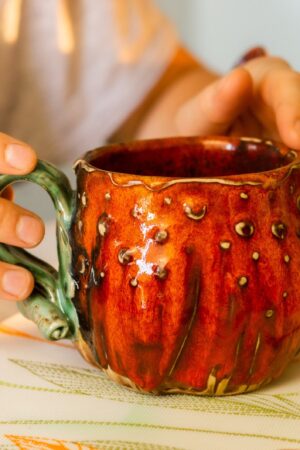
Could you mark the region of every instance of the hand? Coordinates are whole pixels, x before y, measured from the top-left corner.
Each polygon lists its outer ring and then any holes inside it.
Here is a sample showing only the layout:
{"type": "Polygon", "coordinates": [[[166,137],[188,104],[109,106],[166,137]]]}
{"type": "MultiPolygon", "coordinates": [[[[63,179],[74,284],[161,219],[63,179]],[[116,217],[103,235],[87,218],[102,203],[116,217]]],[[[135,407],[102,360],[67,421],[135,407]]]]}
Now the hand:
{"type": "MultiPolygon", "coordinates": [[[[26,248],[30,248],[36,246],[42,239],[44,235],[44,225],[41,219],[34,214],[12,203],[13,193],[12,188],[7,188],[0,198],[0,242],[26,248]]],[[[15,139],[4,134],[0,133],[0,173],[7,174],[25,174],[31,172],[35,167],[37,160],[35,152],[27,145],[15,139]]],[[[28,297],[32,290],[34,285],[34,280],[31,273],[19,266],[14,266],[0,261],[0,298],[10,300],[22,300],[28,297]]]]}
{"type": "Polygon", "coordinates": [[[283,59],[269,56],[265,56],[254,59],[235,69],[223,78],[214,81],[180,107],[176,119],[176,125],[181,135],[207,135],[222,134],[250,136],[269,138],[283,142],[291,148],[300,149],[300,74],[294,71],[283,59]]]}

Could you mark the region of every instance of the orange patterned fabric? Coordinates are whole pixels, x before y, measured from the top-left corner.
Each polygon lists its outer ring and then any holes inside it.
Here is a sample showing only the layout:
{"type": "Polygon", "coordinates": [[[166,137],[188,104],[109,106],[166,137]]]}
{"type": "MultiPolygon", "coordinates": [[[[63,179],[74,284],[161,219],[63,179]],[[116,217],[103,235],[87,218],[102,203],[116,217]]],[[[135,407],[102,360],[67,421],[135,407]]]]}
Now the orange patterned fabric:
{"type": "Polygon", "coordinates": [[[52,439],[47,439],[39,437],[33,437],[19,436],[7,435],[6,437],[21,450],[95,450],[95,448],[93,447],[74,442],[70,442],[62,440],[52,439]]]}
{"type": "Polygon", "coordinates": [[[33,340],[42,342],[48,344],[62,347],[71,348],[76,348],[71,344],[65,343],[47,340],[41,337],[38,337],[21,331],[11,327],[6,326],[2,324],[0,326],[0,333],[2,333],[14,336],[33,340]]]}

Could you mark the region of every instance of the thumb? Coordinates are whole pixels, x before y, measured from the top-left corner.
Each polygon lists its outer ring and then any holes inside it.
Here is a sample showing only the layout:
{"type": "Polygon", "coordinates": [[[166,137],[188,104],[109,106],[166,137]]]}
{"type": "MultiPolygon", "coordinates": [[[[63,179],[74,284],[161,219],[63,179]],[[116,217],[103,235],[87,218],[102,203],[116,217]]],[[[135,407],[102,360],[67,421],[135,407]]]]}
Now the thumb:
{"type": "Polygon", "coordinates": [[[176,120],[176,124],[180,134],[185,135],[197,135],[220,134],[225,133],[235,120],[245,109],[249,105],[252,95],[252,78],[246,69],[239,67],[230,72],[228,75],[212,83],[197,95],[181,106],[177,114],[176,120]]]}

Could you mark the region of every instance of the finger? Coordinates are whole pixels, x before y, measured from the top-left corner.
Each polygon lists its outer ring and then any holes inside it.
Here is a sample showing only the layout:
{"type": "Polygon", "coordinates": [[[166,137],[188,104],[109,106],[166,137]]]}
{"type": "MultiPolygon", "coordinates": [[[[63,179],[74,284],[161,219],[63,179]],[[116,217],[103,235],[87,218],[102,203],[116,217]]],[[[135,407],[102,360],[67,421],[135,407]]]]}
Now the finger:
{"type": "Polygon", "coordinates": [[[180,133],[185,135],[206,134],[216,134],[225,133],[237,117],[246,109],[250,102],[252,97],[252,80],[250,74],[243,68],[236,68],[225,77],[215,82],[201,92],[187,103],[181,107],[177,117],[177,125],[180,133]]]}
{"type": "Polygon", "coordinates": [[[262,90],[262,94],[263,100],[270,109],[275,117],[275,125],[277,126],[279,135],[282,141],[287,145],[296,149],[300,149],[300,75],[287,67],[287,68],[277,71],[269,72],[263,83],[262,90]]]}
{"type": "Polygon", "coordinates": [[[30,272],[23,268],[18,266],[14,266],[0,261],[0,297],[1,299],[17,301],[23,300],[27,298],[30,294],[34,286],[34,280],[33,276],[30,272]]]}
{"type": "Polygon", "coordinates": [[[19,206],[14,204],[6,199],[0,198],[0,242],[12,245],[29,248],[37,245],[42,239],[44,235],[44,225],[42,221],[39,217],[19,206]]]}
{"type": "Polygon", "coordinates": [[[7,174],[23,174],[31,172],[35,167],[37,162],[37,158],[35,152],[31,147],[24,143],[5,134],[0,133],[0,173],[7,174]]]}
{"type": "MultiPolygon", "coordinates": [[[[241,137],[245,136],[249,136],[264,137],[262,126],[259,122],[256,117],[255,118],[249,109],[248,110],[239,116],[239,117],[230,128],[227,133],[228,135],[241,137]]],[[[270,135],[267,136],[270,138],[270,135]]]]}

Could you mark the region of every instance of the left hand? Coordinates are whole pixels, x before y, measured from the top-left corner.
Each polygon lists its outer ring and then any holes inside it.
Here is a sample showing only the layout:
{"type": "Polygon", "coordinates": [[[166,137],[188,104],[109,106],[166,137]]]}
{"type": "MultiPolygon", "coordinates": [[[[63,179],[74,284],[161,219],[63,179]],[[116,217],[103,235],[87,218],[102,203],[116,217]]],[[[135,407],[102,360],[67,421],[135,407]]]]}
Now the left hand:
{"type": "Polygon", "coordinates": [[[235,69],[222,78],[214,81],[181,106],[176,117],[176,125],[181,135],[204,135],[225,134],[242,136],[252,136],[272,139],[284,142],[287,146],[300,150],[300,74],[293,70],[287,62],[280,58],[269,56],[263,56],[252,60],[235,69]]]}

